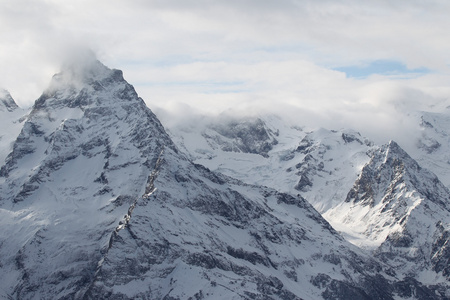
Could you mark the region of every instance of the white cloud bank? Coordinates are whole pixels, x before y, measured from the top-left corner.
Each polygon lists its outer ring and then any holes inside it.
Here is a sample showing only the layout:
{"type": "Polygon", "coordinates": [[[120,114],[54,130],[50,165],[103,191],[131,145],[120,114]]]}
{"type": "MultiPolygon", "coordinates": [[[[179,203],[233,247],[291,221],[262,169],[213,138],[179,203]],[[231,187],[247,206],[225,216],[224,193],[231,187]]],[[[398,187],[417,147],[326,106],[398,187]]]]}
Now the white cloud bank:
{"type": "Polygon", "coordinates": [[[30,106],[46,87],[52,75],[57,72],[66,55],[81,47],[90,47],[107,66],[124,70],[125,76],[151,108],[161,108],[174,111],[198,111],[206,113],[216,113],[231,108],[247,113],[263,110],[281,113],[304,122],[330,128],[351,127],[371,133],[391,131],[393,136],[404,137],[408,125],[403,112],[413,109],[442,109],[447,106],[450,93],[449,55],[450,43],[447,30],[450,26],[450,1],[390,1],[384,0],[364,2],[354,0],[332,1],[280,1],[270,0],[218,1],[196,0],[155,1],[133,0],[64,1],[48,0],[0,0],[0,87],[8,89],[20,106],[30,106]],[[335,70],[340,67],[366,65],[378,60],[389,60],[403,64],[410,69],[427,69],[425,73],[401,73],[394,75],[374,75],[357,79],[335,70]]]}

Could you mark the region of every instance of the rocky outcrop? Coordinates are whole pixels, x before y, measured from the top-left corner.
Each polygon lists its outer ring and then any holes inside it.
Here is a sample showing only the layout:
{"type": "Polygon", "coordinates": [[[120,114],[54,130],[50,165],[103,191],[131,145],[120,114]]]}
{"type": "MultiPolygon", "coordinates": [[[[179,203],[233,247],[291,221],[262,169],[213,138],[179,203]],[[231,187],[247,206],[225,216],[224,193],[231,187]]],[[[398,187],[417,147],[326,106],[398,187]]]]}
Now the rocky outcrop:
{"type": "Polygon", "coordinates": [[[359,177],[345,199],[351,206],[341,206],[342,217],[349,223],[355,222],[369,239],[377,241],[378,245],[374,251],[375,255],[388,262],[398,270],[407,276],[418,280],[422,274],[433,270],[435,278],[444,277],[444,286],[448,287],[449,278],[443,266],[448,260],[448,253],[446,244],[448,239],[448,221],[450,217],[450,192],[438,179],[435,175],[422,168],[395,142],[391,142],[373,153],[371,160],[363,169],[359,177]]]}
{"type": "Polygon", "coordinates": [[[19,108],[17,104],[16,104],[14,100],[11,96],[9,92],[5,90],[0,88],[0,111],[5,111],[12,112],[19,108]]]}
{"type": "Polygon", "coordinates": [[[269,152],[278,142],[276,139],[276,134],[266,127],[265,122],[258,118],[250,119],[231,119],[226,121],[214,123],[209,126],[211,130],[209,130],[203,133],[204,138],[209,142],[212,147],[219,147],[221,150],[229,152],[238,152],[258,154],[267,157],[269,152]]]}

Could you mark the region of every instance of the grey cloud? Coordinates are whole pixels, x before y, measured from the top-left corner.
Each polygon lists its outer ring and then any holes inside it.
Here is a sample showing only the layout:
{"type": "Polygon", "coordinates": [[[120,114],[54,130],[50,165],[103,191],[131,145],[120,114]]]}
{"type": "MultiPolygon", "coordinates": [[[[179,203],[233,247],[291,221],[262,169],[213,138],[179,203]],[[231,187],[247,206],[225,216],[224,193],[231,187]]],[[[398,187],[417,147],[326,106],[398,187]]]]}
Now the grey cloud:
{"type": "Polygon", "coordinates": [[[8,89],[19,104],[30,105],[45,88],[53,74],[57,72],[67,53],[82,47],[92,48],[107,66],[124,70],[125,77],[152,108],[164,108],[175,110],[182,104],[204,113],[215,113],[232,108],[243,111],[270,110],[299,117],[304,122],[332,128],[347,126],[366,128],[368,132],[376,132],[378,126],[402,128],[406,126],[401,116],[403,111],[450,98],[448,67],[448,55],[450,43],[447,37],[449,4],[442,1],[373,1],[365,3],[354,0],[332,1],[236,1],[145,1],[141,0],[123,1],[30,1],[0,1],[0,66],[0,86],[8,89]],[[405,79],[373,76],[364,80],[347,79],[344,74],[330,69],[338,66],[353,65],[377,59],[398,60],[412,68],[427,67],[435,73],[405,79]]]}

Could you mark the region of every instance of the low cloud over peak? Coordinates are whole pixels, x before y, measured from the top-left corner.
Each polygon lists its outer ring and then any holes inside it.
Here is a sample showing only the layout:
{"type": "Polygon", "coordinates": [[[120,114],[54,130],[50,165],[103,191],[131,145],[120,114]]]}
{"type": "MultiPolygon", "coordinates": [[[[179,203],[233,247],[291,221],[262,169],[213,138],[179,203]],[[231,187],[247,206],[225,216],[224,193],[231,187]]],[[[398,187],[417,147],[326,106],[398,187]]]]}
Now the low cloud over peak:
{"type": "Polygon", "coordinates": [[[375,133],[383,130],[394,133],[398,128],[409,128],[404,115],[413,110],[435,110],[449,106],[450,82],[448,55],[450,44],[448,37],[450,5],[441,1],[379,1],[364,3],[355,0],[335,1],[169,1],[141,1],[113,2],[102,0],[94,2],[80,1],[70,4],[63,2],[22,0],[13,2],[0,1],[0,25],[3,30],[0,34],[0,86],[9,90],[20,106],[30,106],[47,86],[52,75],[58,72],[68,56],[86,58],[79,49],[89,48],[94,50],[99,60],[109,67],[123,70],[125,79],[135,86],[136,90],[151,108],[176,112],[180,110],[204,114],[217,114],[230,109],[248,114],[270,111],[296,119],[300,122],[330,128],[352,127],[363,128],[375,133]]]}

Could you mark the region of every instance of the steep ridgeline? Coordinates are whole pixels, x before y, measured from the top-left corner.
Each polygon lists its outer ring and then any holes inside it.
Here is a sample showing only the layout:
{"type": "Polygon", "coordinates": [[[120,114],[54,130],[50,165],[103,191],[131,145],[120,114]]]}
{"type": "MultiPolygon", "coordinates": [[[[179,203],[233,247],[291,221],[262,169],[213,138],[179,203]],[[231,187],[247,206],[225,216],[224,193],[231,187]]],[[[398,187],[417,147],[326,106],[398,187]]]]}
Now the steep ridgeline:
{"type": "Polygon", "coordinates": [[[238,154],[254,154],[267,158],[269,152],[278,144],[277,137],[278,133],[268,128],[262,119],[253,117],[236,118],[225,114],[223,114],[213,119],[205,116],[199,118],[202,120],[196,124],[189,124],[175,125],[171,130],[172,137],[177,140],[177,144],[188,153],[192,155],[191,159],[212,158],[219,154],[228,153],[228,155],[238,154]]]}
{"type": "Polygon", "coordinates": [[[110,70],[93,58],[90,62],[69,66],[60,74],[55,75],[49,88],[36,102],[1,170],[0,185],[0,225],[0,296],[9,299],[340,299],[393,299],[398,295],[415,299],[444,299],[442,291],[432,286],[426,287],[415,281],[399,279],[393,269],[368,256],[342,238],[303,198],[277,192],[273,189],[248,185],[192,163],[179,153],[159,122],[118,70],[110,70]]]}
{"type": "Polygon", "coordinates": [[[450,291],[450,192],[439,180],[434,174],[423,168],[394,142],[390,143],[376,150],[372,153],[370,162],[365,165],[353,187],[348,194],[345,202],[326,213],[328,219],[333,220],[333,224],[339,223],[350,228],[349,232],[362,236],[361,244],[373,249],[375,255],[391,265],[405,276],[414,278],[426,284],[441,283],[450,291]]]}
{"type": "Polygon", "coordinates": [[[0,136],[0,166],[4,164],[6,156],[10,153],[12,149],[12,145],[15,140],[20,132],[26,111],[18,107],[14,100],[9,93],[9,92],[0,88],[0,129],[1,127],[0,136]]]}
{"type": "Polygon", "coordinates": [[[0,112],[9,111],[7,112],[12,112],[18,109],[19,108],[12,97],[11,96],[9,92],[5,90],[0,88],[0,112]]]}
{"type": "Polygon", "coordinates": [[[49,87],[35,103],[0,172],[0,221],[2,225],[0,255],[0,293],[19,299],[54,299],[72,296],[90,283],[108,245],[112,233],[133,202],[144,193],[148,176],[154,167],[162,148],[176,150],[160,123],[128,83],[123,79],[121,71],[108,69],[99,62],[93,59],[83,64],[69,65],[61,73],[54,76],[49,87]]]}

